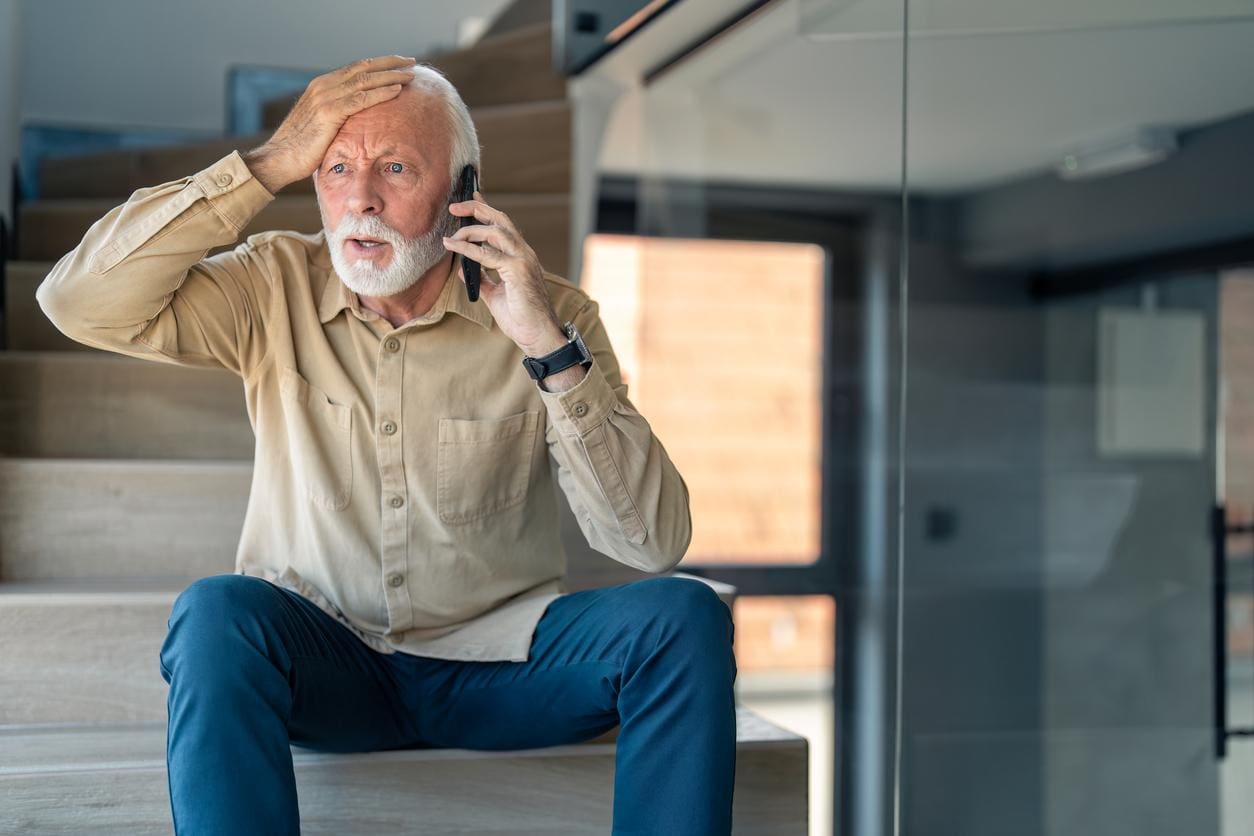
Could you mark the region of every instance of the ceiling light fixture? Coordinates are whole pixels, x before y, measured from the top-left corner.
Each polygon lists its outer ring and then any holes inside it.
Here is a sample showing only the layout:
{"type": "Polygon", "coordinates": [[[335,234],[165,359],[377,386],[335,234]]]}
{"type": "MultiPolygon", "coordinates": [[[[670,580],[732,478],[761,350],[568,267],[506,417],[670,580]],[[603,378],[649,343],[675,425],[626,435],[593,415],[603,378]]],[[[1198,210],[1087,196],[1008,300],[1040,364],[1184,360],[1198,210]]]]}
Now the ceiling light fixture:
{"type": "Polygon", "coordinates": [[[1086,146],[1064,156],[1055,168],[1061,178],[1068,180],[1084,180],[1114,175],[1156,164],[1170,157],[1179,148],[1174,132],[1161,128],[1142,128],[1133,134],[1086,146]]]}

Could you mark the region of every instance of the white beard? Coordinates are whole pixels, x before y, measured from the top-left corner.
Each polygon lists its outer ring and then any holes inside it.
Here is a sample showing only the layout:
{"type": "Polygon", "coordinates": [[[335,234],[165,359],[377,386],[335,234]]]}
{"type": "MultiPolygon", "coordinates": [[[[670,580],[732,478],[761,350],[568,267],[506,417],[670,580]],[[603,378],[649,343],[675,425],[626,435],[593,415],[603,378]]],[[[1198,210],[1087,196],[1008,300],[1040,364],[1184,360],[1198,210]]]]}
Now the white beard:
{"type": "Polygon", "coordinates": [[[345,285],[357,294],[370,297],[389,297],[407,290],[447,254],[441,239],[457,230],[459,219],[448,213],[443,222],[436,221],[428,231],[412,239],[408,239],[374,215],[358,216],[345,213],[335,230],[327,229],[325,213],[322,217],[333,267],[345,285]],[[344,246],[349,239],[362,236],[382,240],[391,246],[391,257],[385,266],[379,266],[372,259],[351,257],[344,246]]]}

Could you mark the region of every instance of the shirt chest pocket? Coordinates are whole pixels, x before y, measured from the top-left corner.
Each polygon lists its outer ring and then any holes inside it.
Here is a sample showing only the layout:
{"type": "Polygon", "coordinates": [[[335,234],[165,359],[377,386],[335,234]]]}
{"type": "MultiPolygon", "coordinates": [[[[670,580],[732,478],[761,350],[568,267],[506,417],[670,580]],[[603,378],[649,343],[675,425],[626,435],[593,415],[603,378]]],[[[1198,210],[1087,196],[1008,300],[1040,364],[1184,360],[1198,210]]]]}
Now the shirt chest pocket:
{"type": "Polygon", "coordinates": [[[280,375],[280,387],[286,426],[290,441],[291,462],[298,485],[315,504],[330,510],[342,510],[350,503],[353,476],[351,448],[352,422],[351,408],[347,405],[331,402],[323,392],[314,387],[292,368],[283,368],[280,375]]]}
{"type": "Polygon", "coordinates": [[[502,418],[477,420],[448,418],[440,418],[438,430],[437,477],[437,510],[440,520],[447,524],[467,523],[521,504],[527,499],[540,415],[538,411],[527,411],[502,418]]]}

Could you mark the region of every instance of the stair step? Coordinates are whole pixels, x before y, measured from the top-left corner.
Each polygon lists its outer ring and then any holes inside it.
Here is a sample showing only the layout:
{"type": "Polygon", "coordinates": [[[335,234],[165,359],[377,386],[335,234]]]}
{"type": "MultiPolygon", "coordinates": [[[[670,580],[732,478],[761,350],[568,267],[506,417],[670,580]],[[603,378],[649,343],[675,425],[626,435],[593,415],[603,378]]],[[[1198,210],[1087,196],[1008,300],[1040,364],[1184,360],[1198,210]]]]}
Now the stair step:
{"type": "MultiPolygon", "coordinates": [[[[251,483],[252,462],[0,458],[0,580],[12,580],[154,576],[187,579],[232,571],[251,483]]],[[[0,699],[0,713],[12,705],[0,699]]]]}
{"type": "MultiPolygon", "coordinates": [[[[165,718],[165,684],[159,673],[158,658],[173,601],[192,579],[159,578],[162,567],[155,564],[133,570],[127,578],[80,577],[68,580],[23,580],[0,583],[0,724],[156,722],[165,718]]],[[[229,549],[205,556],[203,576],[232,572],[234,544],[229,549]]],[[[185,550],[191,546],[194,535],[166,552],[182,566],[190,565],[185,550]]],[[[730,607],[736,590],[728,585],[707,581],[730,607]]],[[[581,580],[574,565],[566,583],[572,591],[595,585],[581,580]]]]}
{"type": "MultiPolygon", "coordinates": [[[[335,755],[292,746],[303,834],[369,834],[410,832],[418,821],[424,834],[507,834],[608,833],[612,815],[615,742],[593,742],[519,751],[481,751],[458,749],[414,749],[335,755]]],[[[167,834],[171,828],[163,723],[112,728],[78,727],[0,730],[0,795],[4,796],[6,817],[21,834],[95,833],[167,834]]],[[[806,740],[741,707],[737,711],[737,758],[732,831],[739,836],[799,836],[807,830],[808,749],[806,740]]]]}
{"type": "Polygon", "coordinates": [[[243,385],[238,377],[226,371],[202,370],[104,353],[0,351],[0,454],[15,457],[45,457],[252,460],[255,439],[245,410],[243,385]]]}
{"type": "MultiPolygon", "coordinates": [[[[79,244],[87,230],[119,203],[108,199],[60,199],[28,202],[19,207],[20,219],[17,253],[22,261],[56,261],[79,244]]],[[[508,214],[521,230],[548,270],[565,276],[568,259],[569,213],[570,199],[568,194],[496,194],[488,191],[487,198],[492,205],[508,214]]],[[[323,227],[314,197],[280,195],[262,210],[240,237],[241,242],[247,235],[270,230],[291,230],[307,233],[318,232],[323,227]]],[[[228,246],[210,250],[211,254],[233,248],[228,246]]]]}
{"type": "Polygon", "coordinates": [[[167,687],[159,670],[159,655],[174,599],[186,583],[136,579],[123,582],[9,582],[0,584],[0,724],[164,722],[167,687]]]}
{"type": "MultiPolygon", "coordinates": [[[[568,192],[570,187],[571,143],[569,102],[560,99],[477,108],[472,112],[482,148],[482,180],[495,193],[518,192],[529,193],[568,192]]],[[[237,136],[175,146],[118,150],[45,160],[40,167],[40,190],[42,199],[108,198],[120,202],[137,189],[172,181],[198,172],[235,150],[245,151],[265,143],[270,132],[244,137],[237,136]]],[[[312,180],[307,178],[285,187],[283,196],[313,194],[312,180]]],[[[292,102],[284,102],[283,116],[292,102]]]]}
{"type": "MultiPolygon", "coordinates": [[[[547,21],[485,38],[472,47],[421,60],[436,67],[450,80],[472,112],[485,150],[485,172],[490,173],[490,163],[484,129],[480,123],[480,113],[491,107],[536,102],[547,102],[567,99],[567,79],[553,70],[550,26],[547,21]]],[[[268,101],[263,108],[262,125],[271,131],[278,127],[299,97],[298,92],[268,101]]],[[[493,189],[503,189],[503,185],[493,185],[493,189]]]]}
{"type": "Polygon", "coordinates": [[[55,328],[40,308],[35,297],[35,290],[54,266],[53,262],[10,261],[5,264],[5,280],[4,311],[7,348],[11,350],[40,351],[75,351],[99,353],[98,350],[71,340],[55,328]]]}
{"type": "Polygon", "coordinates": [[[470,48],[432,57],[427,61],[447,76],[470,107],[566,98],[566,79],[553,69],[551,26],[546,22],[485,38],[470,48]]]}

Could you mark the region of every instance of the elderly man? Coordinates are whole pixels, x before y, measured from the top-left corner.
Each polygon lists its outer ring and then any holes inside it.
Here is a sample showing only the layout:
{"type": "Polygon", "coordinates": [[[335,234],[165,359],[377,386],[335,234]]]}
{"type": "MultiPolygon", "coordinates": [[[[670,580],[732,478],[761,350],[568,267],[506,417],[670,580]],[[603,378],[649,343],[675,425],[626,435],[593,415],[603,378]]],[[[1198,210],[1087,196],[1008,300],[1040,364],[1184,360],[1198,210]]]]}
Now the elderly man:
{"type": "Polygon", "coordinates": [[[196,580],[175,601],[159,665],[169,687],[167,760],[173,818],[178,834],[298,833],[298,804],[289,743],[334,752],[431,747],[518,749],[579,742],[620,725],[614,786],[614,833],[729,833],[735,757],[733,629],[728,609],[705,584],[683,578],[651,578],[603,589],[567,593],[553,479],[557,478],[591,546],[618,561],[657,574],[679,562],[691,538],[687,488],[646,421],[630,402],[595,302],[568,281],[545,272],[511,219],[481,198],[452,202],[457,173],[480,158],[474,125],[461,98],[441,75],[409,58],[388,56],[358,62],[314,79],[270,141],[246,154],[235,152],[193,176],[136,192],[97,223],[39,286],[38,302],[58,328],[81,343],[147,360],[228,369],[241,376],[256,441],[254,476],[234,573],[196,580]],[[283,187],[312,174],[325,227],[322,233],[263,232],[216,256],[283,187]],[[455,253],[484,265],[482,297],[471,303],[455,253]],[[545,360],[534,373],[523,358],[545,360]]]}

